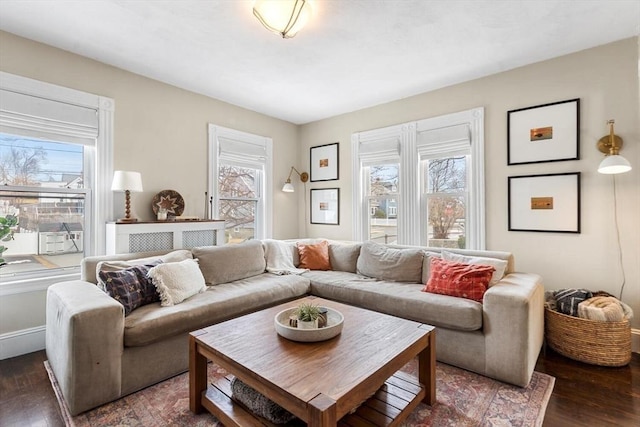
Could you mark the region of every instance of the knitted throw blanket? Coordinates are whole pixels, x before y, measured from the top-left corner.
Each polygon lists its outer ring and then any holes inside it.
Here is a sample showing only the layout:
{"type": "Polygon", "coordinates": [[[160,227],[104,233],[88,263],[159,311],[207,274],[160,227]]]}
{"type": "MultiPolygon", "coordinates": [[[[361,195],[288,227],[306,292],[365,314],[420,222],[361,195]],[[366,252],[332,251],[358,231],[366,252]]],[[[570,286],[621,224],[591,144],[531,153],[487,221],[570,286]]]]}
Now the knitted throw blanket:
{"type": "Polygon", "coordinates": [[[631,308],[614,297],[597,296],[586,300],[578,304],[578,317],[595,321],[616,322],[622,321],[626,318],[629,318],[633,316],[631,308]]]}
{"type": "Polygon", "coordinates": [[[295,419],[295,416],[277,404],[244,383],[240,380],[234,377],[231,382],[232,396],[255,414],[275,424],[285,424],[295,419]]]}

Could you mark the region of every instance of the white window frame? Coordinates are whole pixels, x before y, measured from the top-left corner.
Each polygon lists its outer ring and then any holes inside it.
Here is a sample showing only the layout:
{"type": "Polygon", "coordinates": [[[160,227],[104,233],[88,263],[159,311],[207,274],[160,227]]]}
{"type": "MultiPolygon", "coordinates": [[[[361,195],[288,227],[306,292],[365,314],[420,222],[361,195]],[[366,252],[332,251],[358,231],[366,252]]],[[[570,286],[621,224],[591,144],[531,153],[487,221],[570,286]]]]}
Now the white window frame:
{"type": "Polygon", "coordinates": [[[462,125],[468,126],[471,159],[467,172],[469,199],[469,205],[467,219],[467,248],[480,250],[485,248],[484,141],[484,107],[479,107],[464,111],[383,128],[355,133],[352,135],[353,207],[354,240],[363,240],[368,234],[368,220],[366,216],[367,185],[365,173],[366,167],[372,163],[372,158],[378,163],[400,161],[397,215],[398,231],[398,243],[408,245],[424,245],[422,229],[426,229],[424,222],[421,174],[422,163],[417,146],[418,132],[462,125]]]}
{"type": "MultiPolygon", "coordinates": [[[[110,188],[113,171],[113,124],[115,103],[113,99],[16,75],[0,71],[0,88],[24,94],[97,110],[98,118],[98,135],[94,149],[85,149],[85,165],[89,166],[84,172],[86,181],[91,188],[89,195],[91,206],[90,218],[85,218],[85,234],[91,239],[85,247],[85,256],[105,254],[105,223],[111,219],[113,208],[113,195],[110,188]]],[[[45,270],[18,276],[15,280],[4,278],[0,286],[0,296],[46,289],[49,285],[62,280],[76,279],[80,277],[80,266],[56,271],[45,270]]]]}
{"type": "Polygon", "coordinates": [[[256,209],[256,222],[255,239],[264,239],[272,237],[272,193],[273,159],[273,143],[271,138],[231,129],[213,124],[208,124],[208,193],[211,197],[211,202],[210,218],[217,218],[220,204],[220,197],[217,180],[220,164],[232,164],[221,159],[220,152],[220,141],[223,139],[245,143],[263,147],[265,155],[264,161],[260,162],[263,171],[258,178],[258,191],[260,195],[256,209]]]}

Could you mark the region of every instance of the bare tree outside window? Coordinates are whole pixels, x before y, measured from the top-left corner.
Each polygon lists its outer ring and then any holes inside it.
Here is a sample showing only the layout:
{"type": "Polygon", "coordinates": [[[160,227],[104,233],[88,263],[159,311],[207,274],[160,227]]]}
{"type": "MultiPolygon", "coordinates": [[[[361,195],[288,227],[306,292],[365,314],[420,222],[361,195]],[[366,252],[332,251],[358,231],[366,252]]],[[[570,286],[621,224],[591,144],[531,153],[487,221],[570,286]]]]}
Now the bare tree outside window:
{"type": "Polygon", "coordinates": [[[427,175],[427,186],[428,196],[427,201],[428,219],[430,231],[429,240],[449,240],[455,232],[457,241],[456,246],[465,248],[464,222],[466,215],[466,157],[450,157],[428,160],[427,175]]]}
{"type": "Polygon", "coordinates": [[[256,228],[256,212],[259,194],[258,187],[258,170],[230,165],[220,165],[218,170],[219,206],[219,218],[225,220],[226,234],[228,243],[237,243],[255,238],[256,228]]]}
{"type": "Polygon", "coordinates": [[[37,177],[40,175],[43,163],[47,160],[47,153],[41,146],[35,147],[23,147],[11,146],[3,150],[0,159],[0,180],[3,184],[25,186],[31,186],[38,185],[37,177]]]}

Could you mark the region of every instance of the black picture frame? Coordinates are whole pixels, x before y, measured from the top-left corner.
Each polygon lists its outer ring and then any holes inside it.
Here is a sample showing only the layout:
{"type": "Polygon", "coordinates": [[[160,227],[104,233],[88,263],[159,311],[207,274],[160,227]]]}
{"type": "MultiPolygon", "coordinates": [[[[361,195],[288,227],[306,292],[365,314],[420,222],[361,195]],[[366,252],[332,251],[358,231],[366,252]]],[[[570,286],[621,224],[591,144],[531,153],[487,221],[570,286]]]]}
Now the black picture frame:
{"type": "Polygon", "coordinates": [[[546,232],[559,233],[581,233],[581,172],[569,172],[565,173],[513,176],[508,177],[508,231],[546,232]]]}
{"type": "Polygon", "coordinates": [[[524,164],[579,160],[580,156],[580,98],[567,100],[507,111],[507,166],[524,164]]]}
{"type": "Polygon", "coordinates": [[[310,181],[313,182],[339,180],[339,142],[329,144],[311,147],[310,150],[310,181]]]}

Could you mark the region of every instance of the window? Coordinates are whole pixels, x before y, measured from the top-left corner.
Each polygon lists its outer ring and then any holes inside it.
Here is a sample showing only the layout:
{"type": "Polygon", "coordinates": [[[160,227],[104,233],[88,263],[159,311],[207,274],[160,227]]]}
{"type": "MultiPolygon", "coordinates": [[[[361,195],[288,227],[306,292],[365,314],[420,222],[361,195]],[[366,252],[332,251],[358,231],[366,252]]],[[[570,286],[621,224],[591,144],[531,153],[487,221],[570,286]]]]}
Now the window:
{"type": "Polygon", "coordinates": [[[354,182],[354,239],[359,240],[369,239],[391,243],[459,248],[484,249],[484,233],[483,108],[478,108],[462,112],[359,133],[352,135],[354,182]]]}
{"type": "Polygon", "coordinates": [[[466,210],[468,203],[468,198],[466,173],[469,156],[459,156],[457,157],[443,157],[423,161],[423,169],[425,173],[423,177],[423,198],[425,207],[422,211],[425,217],[422,222],[426,227],[423,231],[427,234],[421,238],[429,247],[466,248],[465,224],[466,210]]]}
{"type": "Polygon", "coordinates": [[[397,239],[397,209],[398,187],[398,178],[399,164],[375,164],[364,168],[364,172],[368,177],[367,181],[368,187],[366,200],[370,211],[370,216],[368,219],[368,239],[382,243],[396,243],[397,239]]]}
{"type": "Polygon", "coordinates": [[[80,262],[84,256],[104,253],[104,223],[112,210],[110,185],[112,149],[111,135],[113,104],[109,99],[5,73],[0,73],[0,236],[5,250],[0,255],[7,263],[0,271],[3,284],[14,285],[17,292],[45,285],[63,275],[78,274],[80,262]]]}
{"type": "Polygon", "coordinates": [[[225,220],[225,243],[239,243],[247,240],[268,238],[271,234],[270,199],[267,190],[270,186],[272,147],[271,139],[213,125],[209,125],[209,148],[211,169],[208,176],[218,178],[210,181],[209,187],[212,198],[213,218],[225,220]]]}

